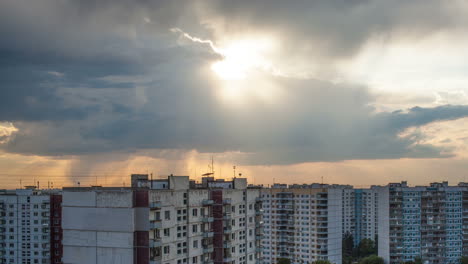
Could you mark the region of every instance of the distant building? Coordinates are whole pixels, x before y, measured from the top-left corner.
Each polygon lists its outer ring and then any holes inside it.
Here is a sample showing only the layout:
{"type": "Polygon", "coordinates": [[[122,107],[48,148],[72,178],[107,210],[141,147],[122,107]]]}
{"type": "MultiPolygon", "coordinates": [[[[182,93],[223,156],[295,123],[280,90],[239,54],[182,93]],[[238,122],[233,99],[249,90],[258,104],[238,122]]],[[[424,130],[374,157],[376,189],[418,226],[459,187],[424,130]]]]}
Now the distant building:
{"type": "Polygon", "coordinates": [[[271,188],[261,190],[264,213],[264,228],[267,235],[263,242],[263,255],[265,263],[277,263],[278,259],[283,258],[290,259],[292,264],[309,263],[318,260],[328,260],[334,263],[341,263],[342,257],[343,219],[346,218],[343,214],[344,193],[352,190],[352,186],[315,184],[309,185],[292,185],[288,186],[276,184],[271,188]]]}
{"type": "Polygon", "coordinates": [[[201,183],[190,181],[188,176],[171,176],[162,180],[150,180],[147,175],[132,175],[132,188],[104,188],[100,187],[80,188],[64,188],[63,197],[64,263],[85,264],[101,263],[126,264],[132,263],[191,264],[219,264],[223,263],[254,264],[260,263],[260,241],[262,237],[261,206],[259,199],[260,189],[247,186],[246,179],[236,178],[231,181],[217,180],[211,177],[205,177],[201,183]]]}
{"type": "Polygon", "coordinates": [[[0,263],[31,264],[41,263],[39,264],[61,263],[62,255],[62,247],[61,240],[62,236],[61,221],[61,193],[57,190],[36,190],[33,186],[26,189],[10,190],[0,191],[0,263]]]}
{"type": "Polygon", "coordinates": [[[356,247],[362,239],[370,239],[377,242],[378,238],[378,191],[378,187],[373,186],[368,189],[354,189],[354,205],[353,209],[354,215],[350,215],[351,221],[354,225],[354,231],[350,233],[352,233],[354,238],[354,243],[356,247]]]}
{"type": "Polygon", "coordinates": [[[422,257],[423,263],[440,264],[452,264],[459,263],[459,259],[466,251],[463,231],[466,220],[464,210],[468,204],[464,197],[468,197],[466,187],[462,184],[458,186],[449,186],[447,182],[439,183],[433,183],[428,186],[409,187],[405,181],[400,183],[392,183],[379,189],[379,244],[378,251],[380,256],[384,258],[385,263],[397,264],[412,260],[417,257],[422,257]]]}

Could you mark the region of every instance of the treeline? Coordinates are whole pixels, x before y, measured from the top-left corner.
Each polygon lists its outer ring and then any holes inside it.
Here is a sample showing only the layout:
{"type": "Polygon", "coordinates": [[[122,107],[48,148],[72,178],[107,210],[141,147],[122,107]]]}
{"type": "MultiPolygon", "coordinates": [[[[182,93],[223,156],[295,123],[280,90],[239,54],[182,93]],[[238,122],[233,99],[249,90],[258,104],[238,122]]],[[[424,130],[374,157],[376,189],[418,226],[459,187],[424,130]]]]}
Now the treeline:
{"type": "Polygon", "coordinates": [[[344,235],[342,243],[342,254],[343,264],[356,264],[354,263],[362,264],[382,264],[384,263],[383,259],[377,256],[377,249],[378,237],[375,237],[375,240],[369,239],[368,238],[362,239],[358,245],[354,245],[354,238],[352,234],[348,232],[344,235]]]}

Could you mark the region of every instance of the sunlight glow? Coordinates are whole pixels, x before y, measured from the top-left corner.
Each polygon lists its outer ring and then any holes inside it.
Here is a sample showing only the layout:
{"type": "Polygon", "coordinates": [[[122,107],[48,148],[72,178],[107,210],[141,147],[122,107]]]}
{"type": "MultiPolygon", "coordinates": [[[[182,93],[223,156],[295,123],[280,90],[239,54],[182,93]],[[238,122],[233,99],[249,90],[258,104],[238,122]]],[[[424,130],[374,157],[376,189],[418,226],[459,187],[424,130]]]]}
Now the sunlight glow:
{"type": "Polygon", "coordinates": [[[212,64],[211,68],[222,80],[241,80],[246,79],[250,72],[257,70],[262,70],[267,71],[271,69],[271,63],[266,60],[265,57],[266,53],[272,49],[272,43],[269,39],[252,40],[248,39],[232,42],[224,48],[219,48],[218,52],[225,58],[212,64]]]}

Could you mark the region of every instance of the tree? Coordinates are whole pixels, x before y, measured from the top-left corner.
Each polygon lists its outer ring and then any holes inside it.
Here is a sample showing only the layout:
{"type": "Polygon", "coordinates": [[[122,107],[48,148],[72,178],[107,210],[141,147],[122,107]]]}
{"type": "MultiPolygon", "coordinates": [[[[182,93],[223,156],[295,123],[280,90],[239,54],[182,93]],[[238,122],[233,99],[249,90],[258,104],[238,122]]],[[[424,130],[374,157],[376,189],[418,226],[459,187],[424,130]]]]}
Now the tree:
{"type": "Polygon", "coordinates": [[[353,262],[353,258],[354,240],[353,236],[350,232],[346,232],[343,238],[342,244],[342,248],[343,264],[350,264],[353,262]]]}
{"type": "Polygon", "coordinates": [[[366,257],[362,259],[359,263],[360,264],[384,264],[384,260],[382,258],[375,255],[371,255],[371,256],[366,257]]]}
{"type": "Polygon", "coordinates": [[[423,264],[421,257],[414,257],[416,258],[412,261],[407,261],[403,263],[405,264],[423,264]]]}
{"type": "Polygon", "coordinates": [[[468,264],[468,257],[466,256],[462,256],[460,259],[460,263],[463,264],[468,264]]]}
{"type": "Polygon", "coordinates": [[[358,256],[362,258],[365,257],[372,255],[376,255],[377,253],[377,249],[374,241],[370,239],[366,238],[364,240],[363,238],[359,244],[358,251],[358,256]]]}
{"type": "Polygon", "coordinates": [[[414,262],[416,264],[423,264],[421,257],[415,257],[414,262]]]}
{"type": "Polygon", "coordinates": [[[318,260],[312,263],[313,264],[332,264],[330,261],[326,260],[318,260]]]}
{"type": "Polygon", "coordinates": [[[282,258],[278,259],[278,260],[277,264],[291,264],[291,263],[290,259],[285,258],[282,258]]]}

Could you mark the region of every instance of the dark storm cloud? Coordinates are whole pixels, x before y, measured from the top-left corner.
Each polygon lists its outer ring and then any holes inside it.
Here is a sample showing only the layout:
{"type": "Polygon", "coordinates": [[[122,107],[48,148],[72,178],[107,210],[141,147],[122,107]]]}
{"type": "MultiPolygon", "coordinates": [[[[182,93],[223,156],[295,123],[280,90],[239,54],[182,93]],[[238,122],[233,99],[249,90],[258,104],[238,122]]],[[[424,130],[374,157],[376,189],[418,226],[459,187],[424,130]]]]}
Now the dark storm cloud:
{"type": "Polygon", "coordinates": [[[223,32],[235,34],[244,30],[273,32],[283,38],[283,53],[299,57],[325,56],[330,61],[355,54],[368,40],[377,36],[412,37],[442,30],[458,23],[458,11],[450,5],[434,1],[356,1],[71,1],[46,0],[38,1],[8,0],[0,3],[0,121],[11,121],[20,130],[1,147],[10,152],[46,155],[85,154],[146,149],[195,149],[201,152],[238,151],[252,153],[244,163],[259,164],[285,164],[309,161],[414,157],[440,157],[445,150],[428,145],[418,145],[415,139],[398,137],[406,128],[468,116],[468,109],[464,106],[444,106],[436,108],[413,108],[405,112],[384,113],[376,114],[370,106],[375,98],[365,87],[310,79],[304,80],[284,77],[262,76],[284,92],[284,96],[272,105],[254,97],[246,99],[242,107],[232,108],[222,103],[217,95],[220,88],[208,66],[219,58],[207,45],[188,42],[169,30],[176,27],[205,39],[211,39],[223,32]]]}
{"type": "Polygon", "coordinates": [[[287,1],[275,0],[231,1],[214,0],[201,2],[210,18],[219,23],[218,30],[222,33],[236,33],[247,31],[261,32],[265,31],[280,35],[283,39],[282,44],[284,54],[291,56],[301,56],[313,55],[315,60],[321,57],[327,60],[353,56],[370,40],[381,39],[383,43],[390,41],[397,41],[407,39],[413,40],[445,30],[466,28],[466,23],[464,18],[467,14],[467,9],[462,7],[462,1],[447,2],[435,0],[396,1],[376,0],[355,0],[351,1],[343,0],[287,1]]]}

